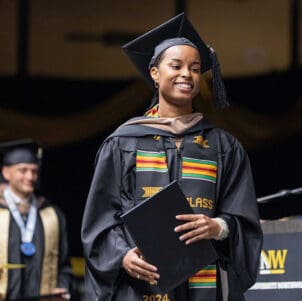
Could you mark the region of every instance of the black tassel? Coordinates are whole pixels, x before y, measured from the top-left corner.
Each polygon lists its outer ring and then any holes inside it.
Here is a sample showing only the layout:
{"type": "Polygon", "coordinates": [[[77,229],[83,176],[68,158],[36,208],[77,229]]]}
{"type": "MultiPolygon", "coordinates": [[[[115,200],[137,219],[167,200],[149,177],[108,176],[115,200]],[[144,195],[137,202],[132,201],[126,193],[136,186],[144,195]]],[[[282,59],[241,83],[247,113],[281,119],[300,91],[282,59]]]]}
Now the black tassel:
{"type": "Polygon", "coordinates": [[[212,86],[215,99],[215,103],[217,108],[219,109],[223,109],[229,106],[229,102],[227,96],[226,89],[223,81],[219,63],[216,54],[215,50],[213,48],[209,47],[209,53],[212,64],[212,86]]]}

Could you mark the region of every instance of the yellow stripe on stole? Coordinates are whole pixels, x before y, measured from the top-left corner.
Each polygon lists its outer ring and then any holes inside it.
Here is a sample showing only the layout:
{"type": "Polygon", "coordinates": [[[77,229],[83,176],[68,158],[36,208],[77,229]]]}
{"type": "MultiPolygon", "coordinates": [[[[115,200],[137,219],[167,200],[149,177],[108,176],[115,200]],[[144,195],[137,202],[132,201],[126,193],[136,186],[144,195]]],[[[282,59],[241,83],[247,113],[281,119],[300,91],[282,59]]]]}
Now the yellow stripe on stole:
{"type": "Polygon", "coordinates": [[[204,282],[202,283],[212,282],[216,282],[216,277],[203,277],[201,281],[201,279],[191,278],[190,279],[190,283],[197,283],[204,282]]]}
{"type": "Polygon", "coordinates": [[[137,162],[137,168],[165,168],[166,166],[166,164],[164,163],[150,162],[152,163],[148,162],[137,162]]]}
{"type": "Polygon", "coordinates": [[[217,173],[215,172],[204,170],[198,170],[185,167],[183,169],[183,173],[187,174],[189,173],[199,175],[205,175],[210,176],[216,178],[217,173]]]}
{"type": "Polygon", "coordinates": [[[214,164],[210,164],[195,162],[184,161],[185,166],[189,168],[189,167],[204,168],[209,169],[215,171],[217,171],[217,166],[214,164]]]}

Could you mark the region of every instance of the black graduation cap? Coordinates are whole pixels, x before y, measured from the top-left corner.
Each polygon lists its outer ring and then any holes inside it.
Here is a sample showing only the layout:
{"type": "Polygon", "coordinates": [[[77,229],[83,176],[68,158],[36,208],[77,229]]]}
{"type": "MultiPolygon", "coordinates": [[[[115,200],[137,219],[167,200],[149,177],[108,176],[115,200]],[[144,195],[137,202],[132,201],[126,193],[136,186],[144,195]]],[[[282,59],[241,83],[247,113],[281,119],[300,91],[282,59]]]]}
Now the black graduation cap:
{"type": "Polygon", "coordinates": [[[31,139],[19,139],[21,140],[16,140],[1,142],[0,145],[1,162],[1,166],[8,166],[21,163],[32,163],[39,164],[42,158],[42,149],[36,142],[31,139]]]}
{"type": "Polygon", "coordinates": [[[213,48],[205,44],[190,22],[186,17],[184,13],[178,15],[124,45],[122,48],[137,68],[145,80],[149,83],[150,87],[154,90],[154,83],[149,73],[149,70],[156,58],[160,56],[163,51],[171,46],[184,44],[189,45],[188,40],[195,45],[199,52],[201,57],[201,73],[212,70],[213,84],[213,90],[217,106],[221,108],[228,106],[228,102],[225,88],[216,54],[213,48]],[[174,43],[168,40],[176,38],[185,38],[183,39],[178,39],[178,41],[174,43]]]}

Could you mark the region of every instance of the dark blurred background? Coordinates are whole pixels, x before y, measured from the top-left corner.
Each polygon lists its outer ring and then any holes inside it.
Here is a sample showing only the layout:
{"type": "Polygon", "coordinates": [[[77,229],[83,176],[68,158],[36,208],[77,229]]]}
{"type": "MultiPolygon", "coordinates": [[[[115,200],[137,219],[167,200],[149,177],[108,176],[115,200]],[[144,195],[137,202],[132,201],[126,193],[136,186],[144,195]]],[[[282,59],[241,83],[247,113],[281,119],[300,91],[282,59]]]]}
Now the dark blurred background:
{"type": "Polygon", "coordinates": [[[285,189],[292,189],[301,186],[302,72],[302,5],[300,0],[170,0],[166,1],[156,0],[137,1],[133,0],[86,0],[0,0],[0,141],[22,138],[33,138],[44,147],[44,156],[40,192],[62,207],[68,221],[71,251],[71,256],[83,256],[80,238],[80,225],[88,191],[93,172],[95,155],[104,138],[118,125],[133,116],[141,114],[148,105],[151,98],[151,93],[121,49],[121,45],[182,11],[186,13],[204,40],[216,48],[232,106],[227,111],[217,112],[211,107],[210,74],[206,74],[203,80],[203,90],[197,105],[213,123],[229,131],[241,141],[250,156],[258,198],[285,189]]]}

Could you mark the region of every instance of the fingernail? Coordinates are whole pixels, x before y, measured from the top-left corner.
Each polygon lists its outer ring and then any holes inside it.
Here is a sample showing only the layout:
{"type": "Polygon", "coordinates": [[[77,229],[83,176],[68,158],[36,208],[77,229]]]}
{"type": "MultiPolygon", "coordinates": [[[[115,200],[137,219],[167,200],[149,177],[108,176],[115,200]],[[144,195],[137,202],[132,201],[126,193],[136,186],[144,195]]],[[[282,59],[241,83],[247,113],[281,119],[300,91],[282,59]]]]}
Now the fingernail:
{"type": "Polygon", "coordinates": [[[157,281],[155,280],[151,281],[149,281],[149,284],[152,285],[157,285],[157,281]]]}

